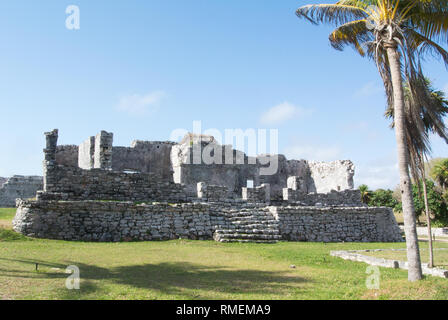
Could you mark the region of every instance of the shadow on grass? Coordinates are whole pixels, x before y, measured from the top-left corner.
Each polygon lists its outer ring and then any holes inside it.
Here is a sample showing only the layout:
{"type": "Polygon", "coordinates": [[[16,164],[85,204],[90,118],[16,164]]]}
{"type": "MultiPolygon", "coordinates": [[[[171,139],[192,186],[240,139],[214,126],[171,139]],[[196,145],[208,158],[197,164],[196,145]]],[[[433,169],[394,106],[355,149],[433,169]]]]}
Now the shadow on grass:
{"type": "Polygon", "coordinates": [[[221,294],[266,294],[281,295],[292,291],[303,290],[301,284],[311,281],[294,274],[291,270],[279,271],[241,270],[223,266],[215,266],[195,264],[186,262],[182,263],[166,263],[135,265],[110,268],[105,268],[89,264],[84,264],[77,262],[68,262],[64,264],[41,261],[1,259],[30,264],[30,269],[37,263],[42,266],[62,269],[60,273],[1,269],[0,272],[5,274],[9,277],[19,277],[45,279],[65,279],[68,275],[63,272],[68,265],[76,265],[80,270],[81,290],[58,290],[57,295],[59,299],[83,299],[88,294],[93,294],[88,298],[93,298],[97,295],[108,295],[103,286],[116,285],[121,285],[150,291],[155,294],[174,295],[190,299],[198,298],[203,299],[215,299],[221,294]]]}

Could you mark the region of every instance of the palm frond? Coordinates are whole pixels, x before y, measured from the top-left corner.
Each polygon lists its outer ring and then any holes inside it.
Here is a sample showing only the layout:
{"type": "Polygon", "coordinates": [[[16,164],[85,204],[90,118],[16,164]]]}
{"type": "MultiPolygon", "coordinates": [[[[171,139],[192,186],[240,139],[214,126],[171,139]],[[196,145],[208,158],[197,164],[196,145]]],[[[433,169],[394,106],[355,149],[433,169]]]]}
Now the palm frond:
{"type": "MultiPolygon", "coordinates": [[[[436,58],[441,58],[445,64],[445,65],[448,70],[448,52],[443,48],[439,45],[430,39],[412,29],[408,29],[404,31],[404,32],[411,50],[418,50],[418,55],[423,56],[427,54],[430,54],[436,58]]],[[[447,19],[448,22],[448,16],[447,19]]]]}
{"type": "Polygon", "coordinates": [[[309,5],[303,6],[296,10],[296,15],[300,18],[304,18],[313,23],[313,24],[326,23],[337,25],[345,24],[354,20],[364,19],[368,17],[368,13],[364,8],[350,5],[340,4],[316,4],[314,5],[309,5]]]}
{"type": "Polygon", "coordinates": [[[329,37],[330,43],[335,49],[339,50],[343,50],[344,47],[348,45],[354,47],[362,57],[365,55],[365,51],[364,47],[366,43],[373,40],[373,37],[371,32],[367,27],[365,19],[348,22],[342,25],[336,29],[331,33],[329,37]]]}
{"type": "Polygon", "coordinates": [[[429,1],[421,0],[412,0],[417,4],[410,10],[406,19],[411,27],[415,29],[427,38],[433,41],[442,41],[448,44],[448,0],[433,0],[429,1]]]}
{"type": "MultiPolygon", "coordinates": [[[[411,174],[414,180],[418,180],[423,176],[424,162],[428,155],[431,154],[430,138],[430,134],[435,134],[439,136],[448,143],[448,130],[443,119],[448,115],[448,102],[441,91],[435,90],[424,76],[420,69],[416,77],[405,83],[404,87],[405,101],[405,132],[409,153],[411,174]]],[[[394,127],[394,110],[392,105],[389,105],[386,111],[385,116],[392,119],[391,127],[394,127]]]]}

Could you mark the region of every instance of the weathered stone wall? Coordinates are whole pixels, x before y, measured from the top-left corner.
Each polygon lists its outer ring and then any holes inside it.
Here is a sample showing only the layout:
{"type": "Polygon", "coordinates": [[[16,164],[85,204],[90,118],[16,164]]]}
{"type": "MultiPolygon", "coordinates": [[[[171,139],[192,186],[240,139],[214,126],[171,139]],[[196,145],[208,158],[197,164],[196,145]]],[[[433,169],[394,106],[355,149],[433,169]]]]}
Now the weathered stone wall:
{"type": "Polygon", "coordinates": [[[92,136],[87,139],[81,144],[79,145],[78,162],[78,167],[84,169],[88,170],[94,168],[95,146],[95,136],[92,136]]]}
{"type": "Polygon", "coordinates": [[[78,146],[74,145],[60,145],[62,146],[57,146],[56,151],[56,163],[61,165],[70,166],[75,166],[75,168],[78,164],[78,146]]]}
{"type": "Polygon", "coordinates": [[[326,162],[316,162],[312,161],[308,162],[311,178],[308,188],[308,192],[326,193],[332,190],[340,191],[354,188],[353,175],[354,177],[354,164],[348,160],[338,160],[340,161],[326,162]]]}
{"type": "Polygon", "coordinates": [[[233,196],[240,196],[242,187],[247,186],[247,180],[253,180],[257,173],[257,165],[249,165],[249,158],[242,152],[234,149],[230,146],[222,145],[218,144],[212,136],[192,135],[187,135],[181,143],[173,145],[171,153],[171,160],[174,182],[186,185],[187,190],[191,195],[196,194],[197,183],[206,181],[209,185],[225,186],[233,196]]]}
{"type": "MultiPolygon", "coordinates": [[[[278,169],[276,173],[271,175],[260,175],[259,171],[255,178],[256,185],[267,184],[271,185],[271,200],[281,200],[283,196],[283,188],[287,188],[287,182],[289,177],[294,176],[298,176],[302,178],[304,182],[306,191],[308,189],[308,185],[312,185],[312,183],[307,160],[289,160],[283,155],[277,155],[273,156],[270,156],[271,159],[277,161],[278,169]]],[[[260,164],[263,156],[258,157],[260,164]]],[[[261,164],[260,167],[264,167],[261,164]]]]}
{"type": "Polygon", "coordinates": [[[137,141],[132,142],[131,147],[113,147],[112,154],[112,169],[115,171],[135,171],[145,173],[156,173],[160,175],[164,181],[173,181],[173,169],[171,163],[171,149],[174,144],[173,142],[145,141],[137,141]]]}
{"type": "Polygon", "coordinates": [[[227,188],[228,187],[223,186],[209,185],[204,182],[201,182],[197,184],[197,197],[202,201],[206,201],[215,202],[219,201],[223,202],[229,199],[229,192],[227,188]]]}
{"type": "Polygon", "coordinates": [[[176,204],[160,203],[136,204],[132,202],[76,201],[29,201],[17,200],[18,211],[13,221],[14,230],[28,236],[43,238],[92,241],[153,240],[164,240],[181,238],[198,239],[212,239],[215,233],[241,232],[246,236],[250,233],[258,238],[268,238],[270,234],[279,235],[281,239],[293,241],[322,241],[326,242],[353,241],[403,241],[391,209],[385,208],[333,208],[265,206],[253,204],[239,205],[224,203],[192,203],[176,204]]]}
{"type": "Polygon", "coordinates": [[[102,131],[95,136],[94,160],[94,168],[110,170],[112,169],[112,157],[113,133],[102,131]]]}
{"type": "Polygon", "coordinates": [[[195,239],[212,239],[212,231],[210,223],[209,208],[202,204],[147,204],[137,205],[131,202],[70,201],[65,202],[53,201],[40,201],[36,202],[24,201],[19,201],[17,213],[13,222],[14,230],[31,237],[67,240],[98,241],[154,240],[166,240],[182,238],[195,239]]]}
{"type": "MultiPolygon", "coordinates": [[[[241,197],[242,188],[246,187],[248,180],[254,181],[255,187],[265,184],[270,184],[270,198],[274,201],[281,201],[283,197],[283,189],[288,187],[288,179],[294,179],[301,184],[300,190],[307,193],[327,193],[333,189],[341,191],[353,188],[354,165],[351,161],[318,162],[309,162],[305,160],[287,160],[284,155],[260,155],[256,157],[248,157],[244,152],[234,149],[229,145],[221,145],[211,136],[188,134],[181,143],[154,141],[134,141],[130,147],[113,147],[113,134],[102,130],[100,133],[88,139],[79,146],[57,146],[52,141],[49,150],[56,148],[55,155],[48,154],[50,161],[55,157],[56,164],[78,167],[84,169],[101,168],[106,170],[148,173],[155,173],[164,181],[172,181],[186,185],[187,194],[191,197],[197,196],[197,183],[205,181],[210,185],[225,186],[229,191],[229,198],[241,197]],[[277,170],[266,170],[269,166],[277,170]]],[[[49,137],[57,140],[57,130],[49,133],[49,137]]]]}
{"type": "Polygon", "coordinates": [[[267,184],[271,185],[271,200],[278,201],[283,198],[283,189],[288,187],[287,180],[293,176],[301,179],[302,186],[301,190],[308,192],[328,193],[333,189],[339,191],[353,189],[353,183],[354,167],[352,161],[316,162],[311,162],[304,160],[287,160],[284,155],[260,155],[256,157],[249,157],[243,152],[234,149],[230,146],[218,144],[212,136],[194,135],[188,134],[181,143],[174,145],[171,152],[171,161],[173,168],[175,182],[185,184],[190,194],[195,194],[197,182],[206,181],[210,184],[225,186],[238,197],[241,193],[242,188],[246,187],[248,180],[253,180],[255,185],[267,184]],[[269,167],[277,170],[265,170],[269,167]]]}
{"type": "Polygon", "coordinates": [[[45,178],[46,182],[44,192],[39,195],[40,199],[88,200],[106,200],[129,201],[161,200],[180,201],[186,201],[187,197],[185,192],[183,186],[169,181],[163,181],[158,175],[151,173],[128,173],[97,169],[86,170],[74,167],[68,167],[57,165],[47,165],[45,171],[45,178]]]}
{"type": "Polygon", "coordinates": [[[327,207],[319,208],[313,207],[293,206],[291,207],[269,207],[272,213],[280,223],[280,232],[284,239],[292,241],[335,242],[397,242],[402,241],[401,233],[394,216],[392,209],[383,207],[327,207]]]}
{"type": "Polygon", "coordinates": [[[261,186],[253,188],[242,188],[242,199],[249,202],[260,203],[269,203],[270,201],[270,196],[271,194],[270,189],[270,185],[268,184],[262,184],[261,186]]]}
{"type": "MultiPolygon", "coordinates": [[[[112,147],[113,135],[104,131],[79,146],[57,146],[58,129],[46,133],[46,147],[44,151],[44,190],[37,192],[36,201],[18,200],[14,229],[26,235],[55,239],[96,241],[147,240],[163,240],[181,237],[195,239],[214,239],[218,241],[262,241],[273,242],[280,239],[311,241],[401,241],[401,234],[391,210],[386,208],[367,208],[361,204],[359,190],[353,192],[353,165],[349,160],[330,163],[309,163],[304,160],[288,160],[282,155],[264,155],[253,158],[228,146],[220,146],[212,137],[188,135],[181,144],[135,141],[130,148],[112,147]],[[269,175],[264,174],[267,164],[266,159],[277,160],[278,170],[269,175]],[[255,188],[246,188],[248,179],[254,181],[255,188]],[[73,165],[75,150],[78,150],[77,165],[73,165]],[[222,163],[211,163],[210,158],[221,159],[222,163]],[[204,148],[209,154],[209,158],[202,157],[204,148]],[[228,154],[232,160],[228,164],[228,154]],[[276,206],[267,206],[268,202],[276,206]],[[200,152],[194,153],[196,147],[200,152]]],[[[24,194],[13,198],[27,198],[24,194]]]]}
{"type": "Polygon", "coordinates": [[[361,200],[361,194],[359,190],[351,190],[337,191],[333,190],[328,193],[305,193],[300,190],[296,190],[285,188],[283,191],[283,200],[290,202],[296,202],[308,206],[317,206],[315,205],[324,206],[365,206],[361,200]]]}
{"type": "Polygon", "coordinates": [[[33,198],[36,196],[36,192],[43,189],[43,178],[38,176],[22,176],[16,175],[6,180],[4,184],[0,186],[0,207],[15,207],[17,197],[18,198],[33,198]]]}

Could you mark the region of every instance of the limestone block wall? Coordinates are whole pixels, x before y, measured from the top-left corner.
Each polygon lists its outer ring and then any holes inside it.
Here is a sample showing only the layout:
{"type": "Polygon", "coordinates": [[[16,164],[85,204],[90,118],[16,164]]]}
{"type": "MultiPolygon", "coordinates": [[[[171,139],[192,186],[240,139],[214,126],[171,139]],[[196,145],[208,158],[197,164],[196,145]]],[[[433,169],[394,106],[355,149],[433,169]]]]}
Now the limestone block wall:
{"type": "Polygon", "coordinates": [[[171,150],[174,143],[172,142],[150,141],[141,141],[137,140],[132,142],[131,147],[113,147],[112,152],[112,170],[119,171],[131,170],[146,173],[157,173],[165,180],[173,181],[173,169],[171,163],[171,150]]]}
{"type": "Polygon", "coordinates": [[[97,241],[148,240],[166,240],[179,238],[200,239],[212,239],[216,230],[235,228],[234,219],[239,216],[249,216],[263,224],[263,219],[276,219],[278,223],[278,232],[284,240],[290,241],[359,242],[395,242],[402,241],[401,233],[390,208],[340,207],[327,207],[321,208],[297,206],[271,206],[252,204],[238,205],[227,203],[187,203],[179,204],[159,203],[137,204],[132,202],[100,201],[33,201],[17,200],[17,213],[13,221],[14,230],[28,236],[43,238],[70,240],[97,241]]]}
{"type": "Polygon", "coordinates": [[[327,162],[321,162],[309,161],[308,164],[311,176],[311,181],[308,186],[308,192],[326,193],[332,190],[340,191],[354,188],[353,175],[354,177],[354,164],[349,160],[337,160],[339,161],[327,162]]]}
{"type": "Polygon", "coordinates": [[[272,213],[280,223],[280,232],[285,240],[294,241],[335,242],[398,242],[402,241],[401,232],[395,219],[392,209],[383,207],[325,207],[321,208],[298,206],[285,206],[283,207],[269,207],[272,213]]]}
{"type": "Polygon", "coordinates": [[[22,201],[18,201],[18,210],[13,222],[14,230],[31,237],[54,239],[82,241],[100,241],[104,242],[136,240],[166,240],[182,238],[195,239],[212,239],[212,231],[208,212],[209,208],[202,204],[153,204],[137,205],[131,202],[69,201],[65,202],[51,201],[22,201]]]}
{"type": "Polygon", "coordinates": [[[289,176],[287,180],[287,188],[295,191],[299,191],[303,193],[307,193],[308,191],[308,189],[306,183],[305,178],[301,176],[289,176]]]}
{"type": "MultiPolygon", "coordinates": [[[[266,184],[270,184],[271,188],[271,199],[277,201],[282,199],[282,195],[283,189],[287,187],[287,181],[289,177],[294,176],[302,177],[305,188],[307,191],[309,183],[311,185],[312,183],[307,160],[289,160],[283,155],[272,155],[269,157],[258,156],[260,164],[264,158],[268,158],[275,162],[276,162],[277,170],[275,174],[267,175],[263,175],[259,174],[255,177],[256,185],[266,184]]],[[[261,167],[265,167],[267,166],[259,165],[261,167]]]]}
{"type": "Polygon", "coordinates": [[[269,203],[270,201],[270,197],[271,193],[269,184],[262,184],[261,186],[253,188],[242,188],[242,199],[249,202],[260,203],[269,203]]]}
{"type": "Polygon", "coordinates": [[[219,202],[219,201],[223,202],[227,199],[229,199],[229,192],[227,187],[223,186],[209,185],[204,182],[201,182],[197,184],[197,197],[202,201],[219,202]]]}
{"type": "Polygon", "coordinates": [[[329,206],[365,206],[361,200],[361,194],[359,190],[351,190],[337,191],[333,190],[328,193],[305,193],[300,190],[296,190],[285,188],[283,191],[283,200],[289,202],[298,202],[303,205],[312,206],[318,205],[329,206]]]}
{"type": "Polygon", "coordinates": [[[96,137],[92,136],[87,139],[81,144],[79,145],[78,160],[78,167],[84,169],[90,169],[94,168],[95,143],[95,138],[96,137]]]}
{"type": "Polygon", "coordinates": [[[197,183],[204,181],[214,185],[224,185],[238,197],[241,193],[242,188],[246,186],[248,180],[253,180],[256,186],[268,183],[271,187],[271,200],[278,201],[282,200],[283,194],[283,189],[288,187],[287,182],[288,178],[293,177],[300,181],[300,189],[306,192],[328,193],[332,190],[342,191],[348,189],[353,189],[353,183],[354,167],[352,162],[347,160],[330,162],[315,162],[304,160],[289,160],[283,155],[260,155],[256,157],[249,157],[243,152],[234,149],[230,146],[218,144],[212,136],[194,135],[190,134],[186,136],[181,143],[173,145],[171,153],[171,163],[173,167],[174,182],[185,184],[190,193],[195,194],[197,183]]]}
{"type": "Polygon", "coordinates": [[[6,180],[4,184],[0,186],[0,207],[15,207],[17,197],[18,198],[33,198],[36,196],[36,192],[43,189],[43,178],[38,176],[22,176],[16,175],[6,180]]]}
{"type": "Polygon", "coordinates": [[[61,165],[70,166],[77,166],[78,164],[78,146],[74,145],[60,145],[62,146],[57,146],[56,151],[56,163],[61,165]]]}
{"type": "Polygon", "coordinates": [[[275,154],[250,157],[243,152],[235,149],[230,145],[221,145],[211,136],[188,134],[180,144],[167,141],[134,141],[130,147],[113,147],[113,134],[105,131],[89,138],[78,146],[57,146],[58,129],[47,133],[46,160],[61,165],[86,169],[98,168],[116,171],[129,171],[158,174],[163,180],[184,184],[190,197],[196,196],[197,190],[197,183],[205,181],[210,185],[227,186],[230,198],[241,197],[242,188],[246,186],[248,180],[253,180],[256,187],[266,183],[270,185],[270,199],[274,201],[281,201],[283,197],[283,189],[289,187],[294,190],[294,186],[307,193],[313,192],[326,193],[333,189],[341,191],[353,188],[354,167],[352,161],[316,162],[311,162],[304,160],[289,160],[283,155],[275,154]]]}
{"type": "Polygon", "coordinates": [[[135,201],[156,200],[165,201],[186,201],[187,197],[183,186],[169,181],[163,181],[158,175],[151,173],[128,173],[97,169],[86,170],[75,167],[69,167],[58,165],[47,165],[45,171],[45,177],[46,183],[44,192],[39,195],[40,199],[88,200],[102,200],[135,201]]]}
{"type": "Polygon", "coordinates": [[[112,155],[113,133],[102,131],[95,136],[94,160],[94,168],[97,168],[111,170],[112,168],[112,155]]]}

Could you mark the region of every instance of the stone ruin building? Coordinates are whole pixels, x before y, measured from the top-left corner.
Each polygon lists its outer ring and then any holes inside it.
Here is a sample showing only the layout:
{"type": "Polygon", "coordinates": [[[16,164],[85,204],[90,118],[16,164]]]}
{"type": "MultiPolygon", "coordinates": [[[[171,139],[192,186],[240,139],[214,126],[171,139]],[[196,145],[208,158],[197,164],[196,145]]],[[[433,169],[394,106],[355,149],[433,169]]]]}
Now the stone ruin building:
{"type": "Polygon", "coordinates": [[[243,152],[218,144],[212,136],[189,134],[180,142],[133,141],[130,147],[113,147],[113,134],[103,131],[89,138],[78,146],[57,146],[58,130],[46,133],[43,167],[43,188],[36,193],[35,199],[17,199],[17,212],[12,225],[16,231],[31,237],[69,240],[100,241],[162,240],[183,238],[192,239],[214,239],[221,242],[251,242],[302,241],[337,242],[345,241],[374,242],[386,242],[403,241],[391,208],[368,207],[362,203],[359,190],[353,190],[354,167],[352,161],[312,162],[301,160],[288,160],[282,155],[263,155],[250,158],[243,152]],[[227,155],[233,161],[216,161],[210,163],[197,156],[196,150],[206,150],[216,160],[227,155]],[[266,175],[263,170],[272,164],[269,160],[276,160],[278,165],[274,174],[266,175]]]}
{"type": "Polygon", "coordinates": [[[35,197],[38,190],[42,190],[43,186],[43,177],[39,176],[24,176],[16,175],[10,178],[4,178],[0,177],[0,208],[12,208],[16,206],[16,199],[19,198],[26,199],[35,197]]]}

